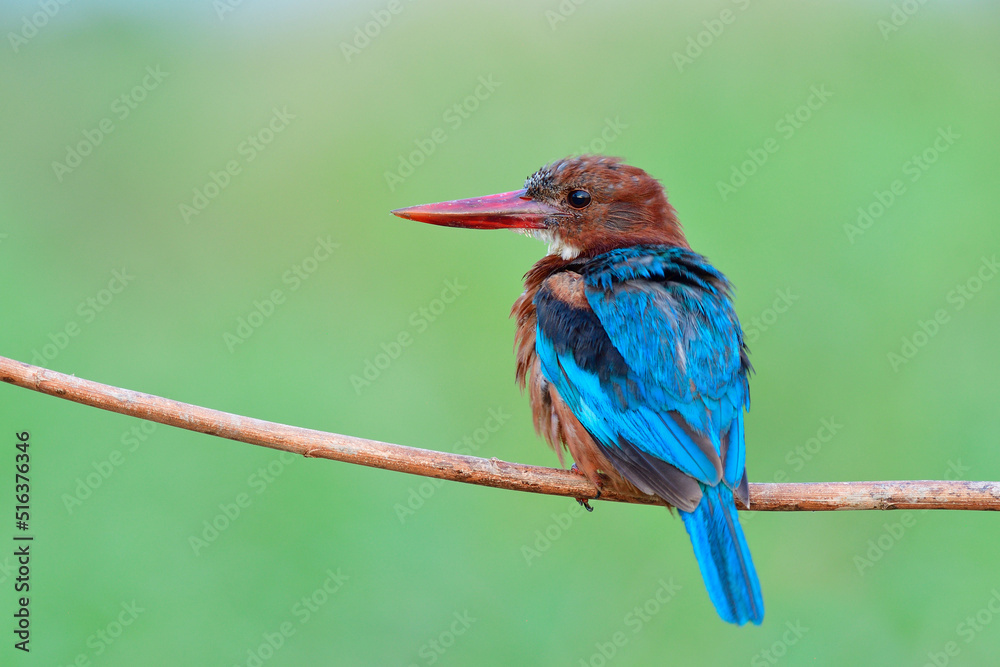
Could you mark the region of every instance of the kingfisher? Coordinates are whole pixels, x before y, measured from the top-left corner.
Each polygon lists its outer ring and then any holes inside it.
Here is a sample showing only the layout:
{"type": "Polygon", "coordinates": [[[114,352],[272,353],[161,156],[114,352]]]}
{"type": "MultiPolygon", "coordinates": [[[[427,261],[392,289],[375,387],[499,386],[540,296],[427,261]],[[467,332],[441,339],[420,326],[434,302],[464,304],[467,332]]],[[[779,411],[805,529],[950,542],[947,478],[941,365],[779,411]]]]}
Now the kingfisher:
{"type": "Polygon", "coordinates": [[[528,390],[535,428],[562,460],[565,448],[574,460],[573,469],[600,488],[637,489],[677,508],[688,533],[708,593],[722,620],[739,625],[762,622],[764,611],[760,585],[737,513],[735,498],[748,505],[748,485],[745,467],[744,411],[749,408],[748,375],[752,370],[728,279],[703,256],[692,251],[662,185],[643,170],[608,156],[586,155],[554,161],[528,177],[522,189],[499,194],[403,208],[391,212],[405,219],[452,227],[517,230],[548,243],[548,253],[525,274],[525,290],[513,305],[517,383],[528,390]]]}

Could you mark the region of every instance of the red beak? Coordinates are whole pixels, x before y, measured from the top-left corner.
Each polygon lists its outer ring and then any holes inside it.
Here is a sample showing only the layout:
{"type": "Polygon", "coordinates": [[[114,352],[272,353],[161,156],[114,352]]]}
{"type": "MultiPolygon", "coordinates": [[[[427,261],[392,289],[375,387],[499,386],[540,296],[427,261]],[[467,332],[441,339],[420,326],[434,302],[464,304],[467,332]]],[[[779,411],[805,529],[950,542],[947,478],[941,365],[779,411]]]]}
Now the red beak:
{"type": "Polygon", "coordinates": [[[561,213],[558,209],[551,205],[535,201],[525,195],[526,190],[521,190],[481,197],[422,205],[393,210],[393,214],[399,217],[416,221],[446,226],[480,229],[545,229],[545,218],[561,213]]]}

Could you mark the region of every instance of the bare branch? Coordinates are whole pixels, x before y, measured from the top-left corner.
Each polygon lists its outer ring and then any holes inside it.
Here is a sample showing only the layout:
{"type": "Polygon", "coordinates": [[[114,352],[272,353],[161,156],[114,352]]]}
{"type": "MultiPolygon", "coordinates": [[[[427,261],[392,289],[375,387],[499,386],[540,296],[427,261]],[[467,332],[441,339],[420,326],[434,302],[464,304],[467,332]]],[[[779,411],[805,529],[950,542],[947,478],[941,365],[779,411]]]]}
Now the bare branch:
{"type": "MultiPolygon", "coordinates": [[[[0,356],[0,381],[82,404],[172,426],[311,457],[315,457],[484,486],[544,494],[594,499],[598,490],[584,478],[569,471],[433,451],[290,426],[228,413],[85,380],[0,356]]],[[[882,481],[767,484],[750,484],[750,505],[753,510],[783,511],[851,509],[937,509],[1000,510],[1000,483],[952,481],[882,481]]],[[[654,496],[621,494],[607,489],[601,495],[602,500],[646,504],[664,504],[654,496]]]]}

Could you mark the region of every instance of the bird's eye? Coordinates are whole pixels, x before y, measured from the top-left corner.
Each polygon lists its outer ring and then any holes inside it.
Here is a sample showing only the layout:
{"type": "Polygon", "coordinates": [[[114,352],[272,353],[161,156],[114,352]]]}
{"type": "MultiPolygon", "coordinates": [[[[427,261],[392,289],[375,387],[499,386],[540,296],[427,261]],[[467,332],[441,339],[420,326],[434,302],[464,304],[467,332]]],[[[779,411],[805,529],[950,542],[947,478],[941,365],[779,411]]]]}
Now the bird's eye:
{"type": "Polygon", "coordinates": [[[572,207],[580,209],[584,208],[591,203],[591,196],[586,190],[573,190],[568,196],[568,202],[572,207]]]}

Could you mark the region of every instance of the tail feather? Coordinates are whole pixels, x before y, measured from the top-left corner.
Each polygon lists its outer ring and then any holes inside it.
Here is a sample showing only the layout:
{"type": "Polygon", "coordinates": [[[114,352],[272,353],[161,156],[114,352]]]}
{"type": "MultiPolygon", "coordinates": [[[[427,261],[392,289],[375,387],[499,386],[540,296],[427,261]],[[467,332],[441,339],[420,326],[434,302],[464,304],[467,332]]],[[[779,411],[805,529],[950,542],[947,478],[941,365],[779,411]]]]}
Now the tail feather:
{"type": "Polygon", "coordinates": [[[690,536],[694,550],[708,593],[720,616],[728,622],[743,625],[749,620],[758,625],[762,622],[764,611],[759,582],[744,535],[739,523],[732,491],[723,484],[714,487],[702,486],[704,495],[694,512],[679,512],[690,536]]]}

